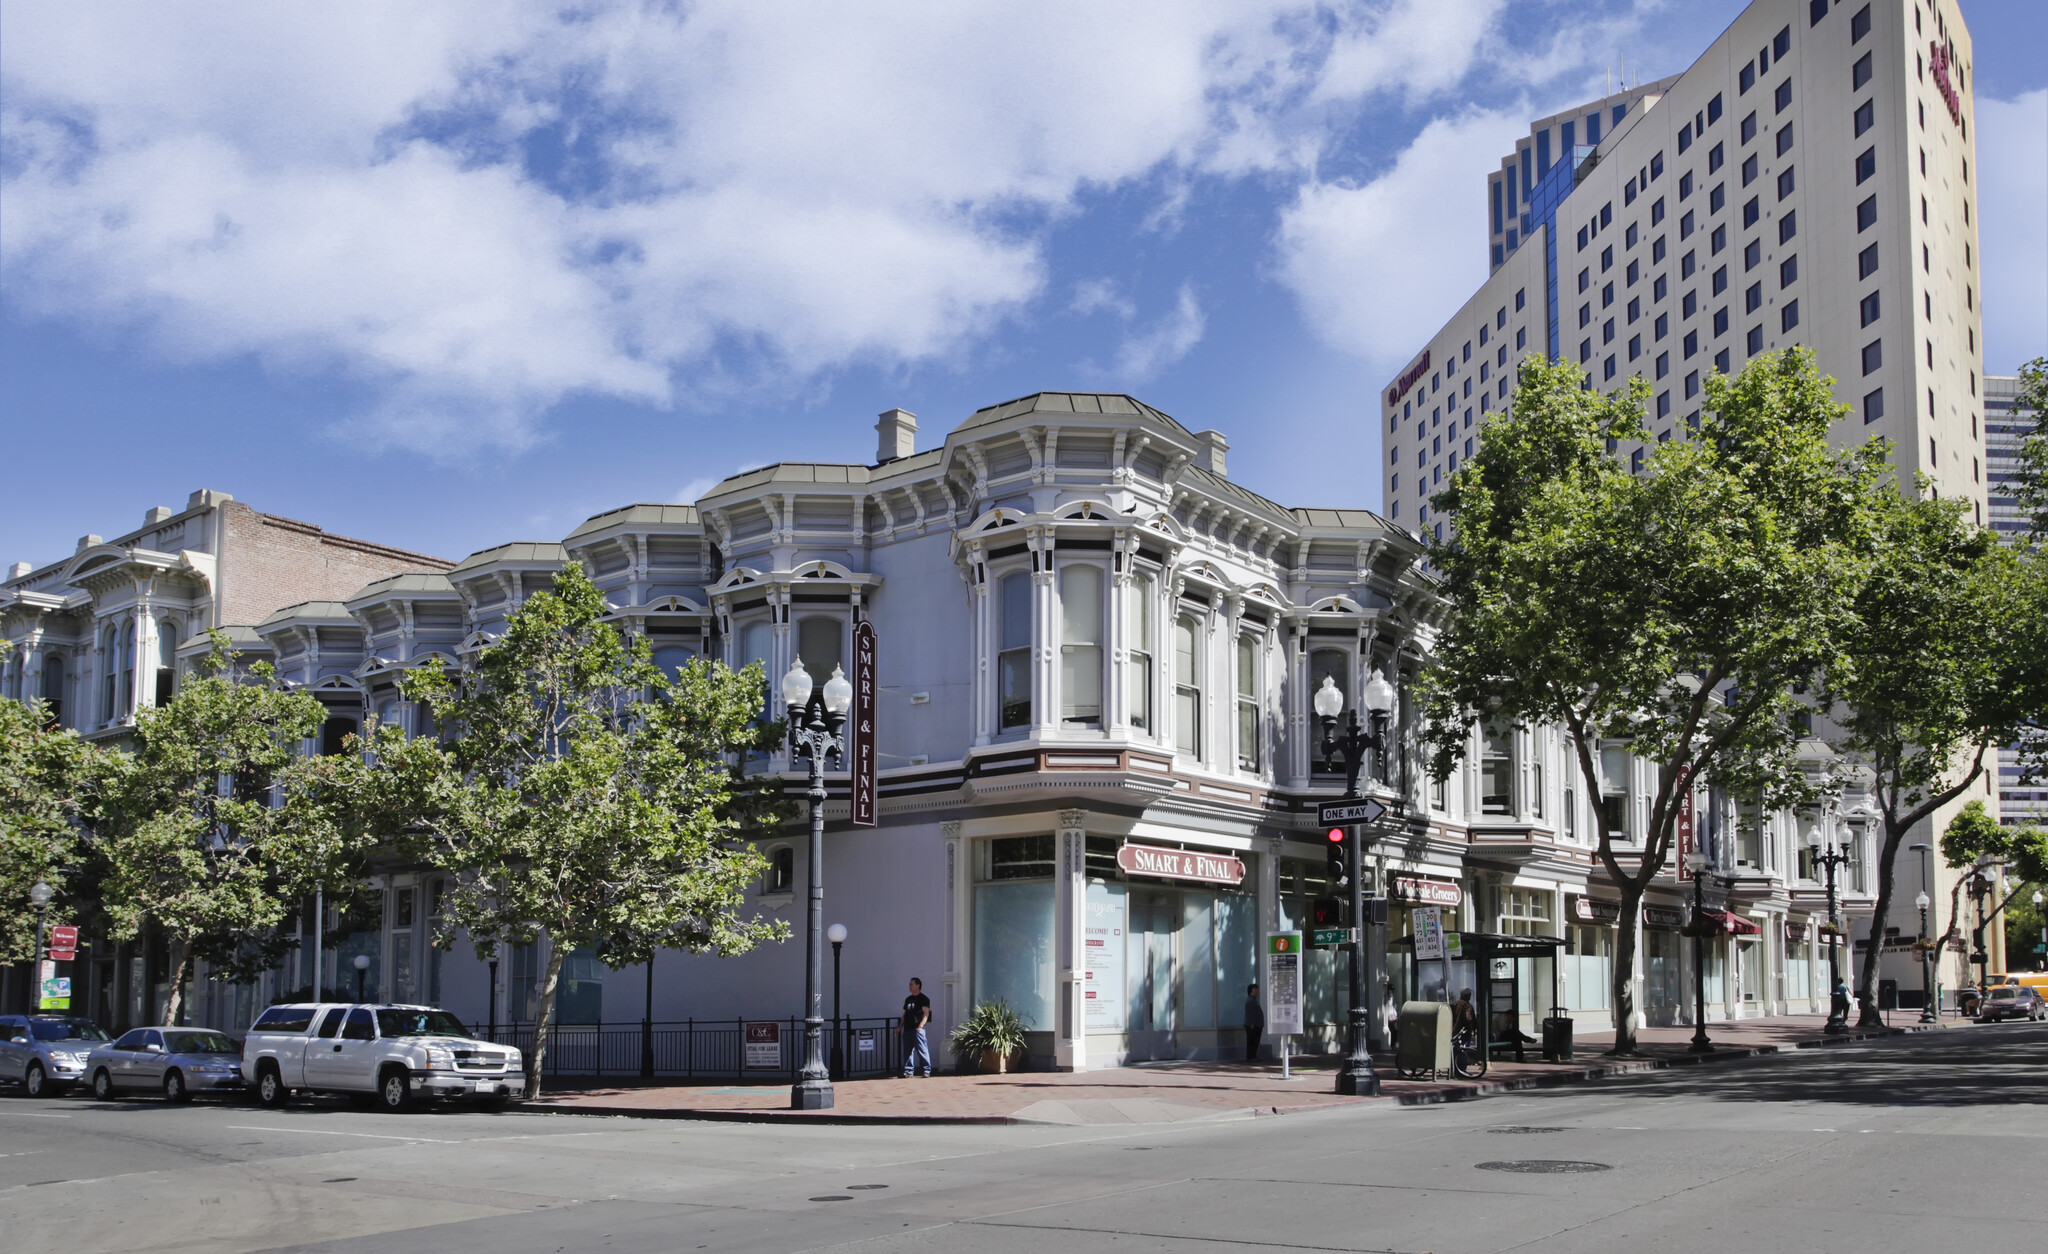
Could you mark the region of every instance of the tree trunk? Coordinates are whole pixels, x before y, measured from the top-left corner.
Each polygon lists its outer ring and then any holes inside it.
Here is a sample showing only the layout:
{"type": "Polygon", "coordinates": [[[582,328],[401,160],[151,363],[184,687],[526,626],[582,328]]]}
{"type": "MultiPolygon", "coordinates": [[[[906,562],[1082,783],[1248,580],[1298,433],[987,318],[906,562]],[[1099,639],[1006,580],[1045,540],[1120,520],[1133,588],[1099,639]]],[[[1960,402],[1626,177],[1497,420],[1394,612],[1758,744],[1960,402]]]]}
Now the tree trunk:
{"type": "MultiPolygon", "coordinates": [[[[1889,825],[1878,861],[1878,889],[1870,926],[1870,943],[1857,974],[1856,995],[1859,1005],[1858,1027],[1882,1026],[1883,1021],[1877,1005],[1876,988],[1886,924],[1895,886],[1894,858],[1907,830],[1904,826],[1892,831],[1889,825]]],[[[1853,955],[1853,929],[1845,929],[1850,934],[1853,955]]]]}
{"type": "Polygon", "coordinates": [[[1638,1052],[1635,1026],[1636,1002],[1633,974],[1640,930],[1640,919],[1644,888],[1631,877],[1622,877],[1618,885],[1621,897],[1611,989],[1615,1041],[1607,1054],[1611,1056],[1633,1056],[1638,1052]]]}
{"type": "Polygon", "coordinates": [[[564,957],[564,950],[551,939],[549,959],[539,996],[533,1046],[527,1056],[527,1080],[525,1097],[530,1101],[541,1096],[542,1077],[549,1032],[554,1015],[558,979],[564,957]]]}
{"type": "Polygon", "coordinates": [[[184,991],[190,968],[190,947],[182,942],[172,941],[171,945],[176,958],[172,971],[163,1018],[163,1022],[168,1025],[179,1025],[184,1011],[184,991]]]}

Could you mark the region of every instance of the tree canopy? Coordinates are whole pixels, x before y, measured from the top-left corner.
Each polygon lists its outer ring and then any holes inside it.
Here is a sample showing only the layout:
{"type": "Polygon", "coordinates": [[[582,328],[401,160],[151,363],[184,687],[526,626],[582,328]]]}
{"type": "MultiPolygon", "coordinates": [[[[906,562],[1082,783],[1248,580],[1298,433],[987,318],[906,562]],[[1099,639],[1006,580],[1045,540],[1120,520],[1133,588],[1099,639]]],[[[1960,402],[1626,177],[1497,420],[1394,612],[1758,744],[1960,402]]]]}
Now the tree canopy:
{"type": "MultiPolygon", "coordinates": [[[[100,753],[71,731],[52,727],[45,702],[0,698],[0,965],[28,961],[34,954],[37,915],[28,894],[39,881],[48,884],[54,893],[46,921],[53,924],[78,921],[80,873],[85,850],[79,821],[86,788],[97,769],[100,753]]],[[[8,646],[0,641],[0,661],[4,661],[8,646]]]]}

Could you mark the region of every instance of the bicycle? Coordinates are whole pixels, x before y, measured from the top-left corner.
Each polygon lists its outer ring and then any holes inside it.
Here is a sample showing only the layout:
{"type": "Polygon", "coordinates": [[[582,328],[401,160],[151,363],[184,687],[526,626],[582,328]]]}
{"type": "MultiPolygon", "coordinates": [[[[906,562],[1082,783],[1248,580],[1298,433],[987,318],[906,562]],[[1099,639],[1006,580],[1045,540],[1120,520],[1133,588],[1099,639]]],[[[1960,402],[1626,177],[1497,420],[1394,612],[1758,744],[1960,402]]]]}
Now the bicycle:
{"type": "Polygon", "coordinates": [[[1489,1066],[1486,1052],[1479,1047],[1476,1034],[1472,1029],[1466,1028],[1455,1032],[1452,1039],[1452,1070],[1455,1078],[1476,1080],[1484,1077],[1489,1066]]]}

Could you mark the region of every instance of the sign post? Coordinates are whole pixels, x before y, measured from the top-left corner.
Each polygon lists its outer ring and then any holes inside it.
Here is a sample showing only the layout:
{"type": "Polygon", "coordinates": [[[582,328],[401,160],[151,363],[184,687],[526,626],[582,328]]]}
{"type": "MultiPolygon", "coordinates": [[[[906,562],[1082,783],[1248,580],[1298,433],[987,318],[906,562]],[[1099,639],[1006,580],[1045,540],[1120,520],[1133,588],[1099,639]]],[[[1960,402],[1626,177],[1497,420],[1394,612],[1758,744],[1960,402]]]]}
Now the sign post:
{"type": "Polygon", "coordinates": [[[854,693],[850,740],[852,760],[851,823],[856,826],[876,826],[876,781],[878,756],[875,731],[877,695],[876,674],[876,634],[872,622],[864,618],[853,631],[854,693]]]}
{"type": "Polygon", "coordinates": [[[1275,932],[1267,936],[1267,983],[1268,1029],[1279,1035],[1283,1079],[1291,1078],[1289,1056],[1290,1036],[1302,1032],[1302,935],[1298,932],[1275,932]]]}

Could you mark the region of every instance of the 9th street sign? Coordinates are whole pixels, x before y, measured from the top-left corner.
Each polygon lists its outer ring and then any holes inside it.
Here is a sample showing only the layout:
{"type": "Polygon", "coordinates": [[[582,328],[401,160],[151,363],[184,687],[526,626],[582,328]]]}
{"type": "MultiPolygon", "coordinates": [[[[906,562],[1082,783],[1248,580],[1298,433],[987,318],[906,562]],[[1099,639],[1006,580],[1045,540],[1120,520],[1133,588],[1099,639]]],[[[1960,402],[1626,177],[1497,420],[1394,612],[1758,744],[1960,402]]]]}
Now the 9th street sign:
{"type": "Polygon", "coordinates": [[[1348,799],[1321,803],[1318,807],[1318,824],[1324,827],[1376,822],[1389,812],[1383,804],[1373,799],[1348,799]]]}

